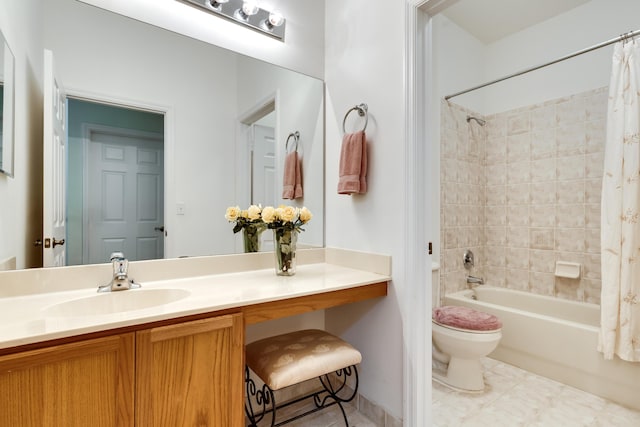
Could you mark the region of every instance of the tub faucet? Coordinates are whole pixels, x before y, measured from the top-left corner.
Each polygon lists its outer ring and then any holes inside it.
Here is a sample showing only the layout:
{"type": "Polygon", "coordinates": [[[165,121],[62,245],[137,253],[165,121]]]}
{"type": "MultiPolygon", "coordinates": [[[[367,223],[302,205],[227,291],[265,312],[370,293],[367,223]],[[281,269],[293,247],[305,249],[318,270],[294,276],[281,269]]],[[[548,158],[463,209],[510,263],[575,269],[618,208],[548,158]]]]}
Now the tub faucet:
{"type": "Polygon", "coordinates": [[[484,283],[484,282],[483,278],[469,275],[468,277],[467,275],[467,284],[471,285],[475,284],[479,285],[483,285],[484,283]]]}
{"type": "Polygon", "coordinates": [[[128,261],[122,252],[115,252],[110,255],[110,262],[112,263],[113,271],[113,277],[110,283],[98,287],[98,292],[105,292],[126,290],[141,287],[141,285],[137,283],[132,279],[128,278],[128,261]]]}

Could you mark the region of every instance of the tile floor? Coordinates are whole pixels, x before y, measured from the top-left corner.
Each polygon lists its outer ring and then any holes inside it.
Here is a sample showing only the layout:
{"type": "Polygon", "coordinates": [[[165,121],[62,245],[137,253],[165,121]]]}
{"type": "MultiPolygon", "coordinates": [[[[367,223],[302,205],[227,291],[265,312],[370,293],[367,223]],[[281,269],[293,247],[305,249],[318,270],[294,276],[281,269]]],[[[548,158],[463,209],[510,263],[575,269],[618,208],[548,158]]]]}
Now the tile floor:
{"type": "MultiPolygon", "coordinates": [[[[305,417],[285,425],[288,427],[344,427],[345,424],[341,413],[337,405],[331,407],[305,417]]],[[[344,404],[350,427],[378,427],[374,423],[365,416],[356,410],[354,406],[350,404],[344,404]]],[[[283,419],[288,418],[309,409],[313,407],[313,403],[307,403],[301,402],[300,404],[292,405],[280,412],[278,418],[283,419]]]]}
{"type": "MultiPolygon", "coordinates": [[[[634,411],[588,393],[492,359],[487,358],[483,361],[488,392],[481,394],[458,393],[432,381],[432,427],[640,427],[640,411],[634,411]]],[[[341,427],[345,425],[337,405],[286,425],[292,427],[341,427]]],[[[350,427],[378,427],[375,423],[359,412],[353,405],[348,404],[344,406],[349,419],[350,427]]],[[[309,404],[303,403],[286,408],[282,415],[288,417],[292,414],[302,412],[309,404]]]]}
{"type": "Polygon", "coordinates": [[[484,360],[485,372],[485,380],[490,390],[482,394],[471,394],[455,392],[433,381],[432,404],[433,427],[454,427],[458,426],[471,427],[521,427],[640,427],[640,412],[631,410],[596,396],[489,358],[484,360]]]}

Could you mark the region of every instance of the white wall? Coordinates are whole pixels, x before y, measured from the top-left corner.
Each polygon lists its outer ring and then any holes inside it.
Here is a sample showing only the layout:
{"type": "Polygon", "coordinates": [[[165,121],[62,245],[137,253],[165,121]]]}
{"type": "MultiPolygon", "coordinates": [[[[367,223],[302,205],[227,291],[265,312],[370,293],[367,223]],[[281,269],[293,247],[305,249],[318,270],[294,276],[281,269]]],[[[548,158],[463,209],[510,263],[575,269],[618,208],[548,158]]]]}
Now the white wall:
{"type": "Polygon", "coordinates": [[[41,217],[42,205],[42,95],[43,73],[42,32],[42,13],[40,0],[0,1],[0,27],[15,56],[15,124],[14,179],[0,174],[0,260],[15,256],[17,268],[36,266],[41,262],[41,251],[33,246],[34,240],[41,237],[42,229],[41,217]],[[26,33],[24,28],[34,28],[26,33]]]}
{"type": "MultiPolygon", "coordinates": [[[[541,64],[613,38],[623,33],[640,28],[640,23],[637,18],[640,14],[640,3],[635,0],[593,0],[587,3],[539,24],[488,45],[473,46],[472,40],[465,48],[457,41],[471,38],[459,29],[452,31],[456,24],[439,26],[443,36],[437,35],[440,56],[439,69],[447,78],[441,79],[441,96],[448,95],[452,84],[460,90],[541,64]],[[460,58],[476,56],[480,53],[484,56],[478,58],[474,68],[478,71],[476,76],[460,75],[460,58]],[[458,83],[449,83],[455,79],[458,83]]],[[[609,85],[611,67],[612,45],[560,63],[454,98],[454,102],[488,115],[609,85]]],[[[447,18],[437,17],[443,23],[447,18]]]]}
{"type": "Polygon", "coordinates": [[[319,78],[323,78],[324,54],[324,5],[323,1],[269,0],[261,1],[260,6],[268,10],[279,10],[286,19],[286,44],[222,19],[175,0],[79,0],[106,9],[204,41],[240,53],[319,78]]]}
{"type": "Polygon", "coordinates": [[[325,320],[328,330],[338,333],[363,353],[361,384],[361,393],[375,404],[381,405],[393,416],[402,418],[403,386],[403,345],[401,304],[403,291],[407,285],[404,280],[404,226],[407,213],[403,211],[405,201],[404,182],[404,56],[404,2],[377,3],[383,7],[372,7],[370,0],[326,0],[326,26],[325,73],[327,113],[326,126],[326,178],[327,246],[369,251],[393,255],[393,281],[389,288],[389,295],[384,299],[361,305],[328,310],[325,320]],[[366,131],[369,144],[368,194],[350,196],[337,194],[338,170],[343,118],[348,109],[362,102],[367,103],[369,108],[369,123],[366,131]]]}
{"type": "MultiPolygon", "coordinates": [[[[640,2],[633,0],[592,0],[592,1],[538,25],[490,45],[487,51],[487,76],[496,76],[543,63],[616,37],[628,31],[640,29],[640,2]]],[[[613,49],[611,45],[580,56],[495,86],[486,92],[486,113],[494,113],[586,91],[609,85],[613,49]]]]}
{"type": "MultiPolygon", "coordinates": [[[[485,82],[487,78],[485,74],[486,48],[484,44],[461,28],[441,13],[432,18],[433,32],[433,87],[439,99],[454,93],[485,82]]],[[[474,110],[483,110],[484,102],[483,92],[478,91],[465,96],[465,106],[474,110]]],[[[435,106],[439,111],[440,105],[439,101],[435,106]]],[[[453,102],[457,102],[457,98],[453,98],[453,102]]]]}

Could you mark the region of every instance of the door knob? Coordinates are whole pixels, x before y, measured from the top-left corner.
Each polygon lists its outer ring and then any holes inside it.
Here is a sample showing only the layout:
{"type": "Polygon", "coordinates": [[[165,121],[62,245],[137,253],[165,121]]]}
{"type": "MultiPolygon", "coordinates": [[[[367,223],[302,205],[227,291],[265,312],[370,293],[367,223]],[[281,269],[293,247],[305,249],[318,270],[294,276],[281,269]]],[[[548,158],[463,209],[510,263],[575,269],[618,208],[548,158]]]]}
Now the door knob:
{"type": "Polygon", "coordinates": [[[34,247],[38,247],[43,245],[43,241],[40,239],[36,239],[34,242],[34,247]]]}
{"type": "Polygon", "coordinates": [[[164,226],[160,226],[158,227],[154,227],[154,229],[155,231],[164,232],[165,229],[164,226]]]}
{"type": "MultiPolygon", "coordinates": [[[[64,245],[65,243],[65,239],[58,240],[57,241],[55,237],[53,238],[45,238],[44,241],[44,246],[45,248],[49,248],[53,247],[54,248],[59,245],[64,245]]],[[[41,246],[42,242],[38,240],[35,243],[36,247],[37,246],[39,241],[41,246]]]]}

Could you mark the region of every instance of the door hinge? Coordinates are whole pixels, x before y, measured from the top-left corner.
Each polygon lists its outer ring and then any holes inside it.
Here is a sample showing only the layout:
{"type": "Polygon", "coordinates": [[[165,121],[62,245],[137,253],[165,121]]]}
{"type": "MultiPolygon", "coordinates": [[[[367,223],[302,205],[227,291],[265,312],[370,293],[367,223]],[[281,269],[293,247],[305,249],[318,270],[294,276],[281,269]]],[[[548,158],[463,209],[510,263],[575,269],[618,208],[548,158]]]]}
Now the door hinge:
{"type": "Polygon", "coordinates": [[[432,242],[429,242],[428,245],[428,254],[431,255],[433,254],[433,247],[432,242]]]}

